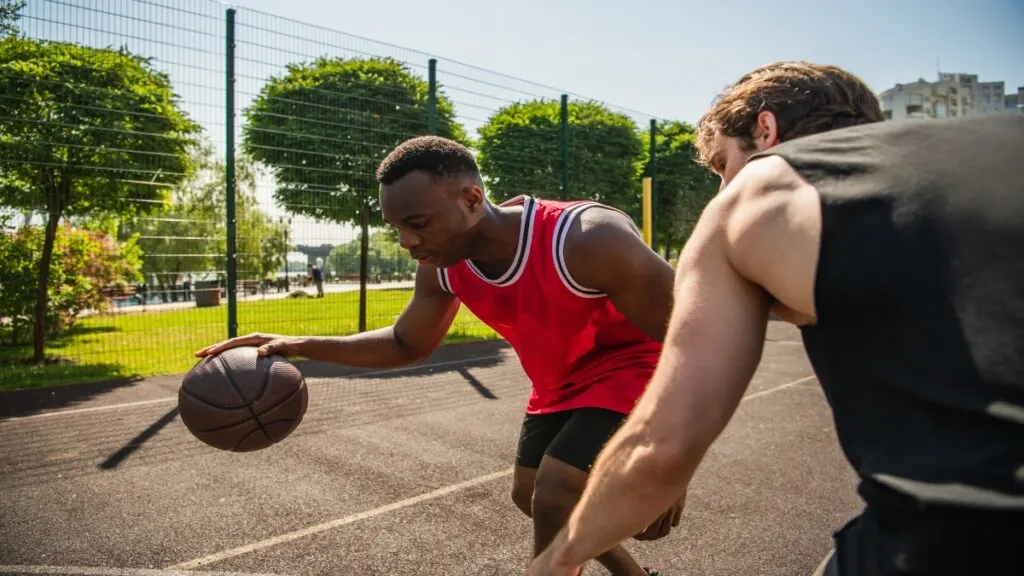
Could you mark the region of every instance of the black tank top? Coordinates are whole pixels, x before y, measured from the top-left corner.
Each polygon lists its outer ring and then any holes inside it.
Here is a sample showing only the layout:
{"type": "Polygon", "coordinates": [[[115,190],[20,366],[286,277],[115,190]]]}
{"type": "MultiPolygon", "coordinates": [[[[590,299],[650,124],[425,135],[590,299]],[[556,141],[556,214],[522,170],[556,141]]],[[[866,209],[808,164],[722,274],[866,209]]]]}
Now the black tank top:
{"type": "Polygon", "coordinates": [[[972,514],[987,510],[1024,511],[1024,115],[928,121],[892,121],[844,129],[784,143],[759,155],[779,155],[820,191],[823,226],[815,289],[817,324],[801,329],[805,348],[830,405],[841,447],[861,479],[860,492],[870,506],[895,515],[942,509],[972,514]]]}

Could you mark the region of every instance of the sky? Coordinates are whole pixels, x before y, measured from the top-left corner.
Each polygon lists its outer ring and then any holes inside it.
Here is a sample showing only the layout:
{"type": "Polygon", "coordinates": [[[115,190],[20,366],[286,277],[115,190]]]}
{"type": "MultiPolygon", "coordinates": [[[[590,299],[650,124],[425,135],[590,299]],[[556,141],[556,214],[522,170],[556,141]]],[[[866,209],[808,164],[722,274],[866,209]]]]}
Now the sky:
{"type": "MultiPolygon", "coordinates": [[[[899,82],[936,79],[937,71],[978,74],[981,81],[1005,81],[1007,94],[1024,85],[1024,0],[983,0],[955,3],[916,0],[840,2],[833,0],[719,1],[645,0],[600,4],[600,0],[386,0],[373,2],[342,0],[29,0],[21,26],[30,35],[97,45],[126,45],[133,51],[152,56],[157,67],[168,71],[188,113],[202,125],[219,151],[224,149],[224,9],[236,7],[236,119],[270,76],[281,73],[285,64],[322,56],[388,55],[405,61],[425,79],[428,58],[438,58],[438,78],[467,129],[474,131],[498,108],[512,101],[539,97],[557,99],[561,93],[598,100],[646,125],[652,116],[695,122],[724,87],[754,67],[779,60],[798,59],[837,65],[861,77],[877,94],[899,82]]],[[[355,238],[351,227],[327,226],[296,217],[291,225],[293,241],[306,244],[341,243],[355,238]]],[[[273,183],[263,181],[256,194],[270,214],[281,215],[272,200],[273,183]]]]}
{"type": "Polygon", "coordinates": [[[943,71],[977,73],[982,81],[1004,80],[1009,93],[1024,85],[1024,0],[979,0],[972,2],[849,0],[776,0],[772,2],[741,0],[636,0],[614,2],[597,0],[389,0],[378,2],[343,0],[234,0],[234,6],[278,14],[515,76],[662,117],[694,122],[724,86],[754,67],[777,60],[802,59],[841,66],[862,78],[877,93],[899,82],[936,77],[937,62],[943,71]]]}

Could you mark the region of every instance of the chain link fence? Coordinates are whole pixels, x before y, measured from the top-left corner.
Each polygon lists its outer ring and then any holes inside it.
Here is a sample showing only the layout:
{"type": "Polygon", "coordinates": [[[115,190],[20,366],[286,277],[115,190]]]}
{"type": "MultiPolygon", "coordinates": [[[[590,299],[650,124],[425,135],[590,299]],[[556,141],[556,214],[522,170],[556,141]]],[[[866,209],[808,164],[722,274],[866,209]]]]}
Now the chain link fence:
{"type": "MultiPolygon", "coordinates": [[[[692,162],[692,127],[457,62],[261,12],[228,8],[213,0],[34,0],[30,4],[0,0],[19,17],[0,23],[0,202],[0,256],[9,264],[0,275],[0,388],[183,372],[194,363],[194,350],[230,336],[256,331],[287,334],[340,335],[391,325],[411,296],[415,263],[380,219],[374,173],[382,158],[402,140],[433,133],[461,141],[477,154],[490,200],[497,203],[525,194],[540,198],[597,200],[624,210],[643,225],[645,179],[650,193],[651,245],[669,258],[678,251],[699,211],[717,188],[706,172],[692,162]]],[[[449,333],[449,342],[496,335],[463,308],[449,333]]]]}

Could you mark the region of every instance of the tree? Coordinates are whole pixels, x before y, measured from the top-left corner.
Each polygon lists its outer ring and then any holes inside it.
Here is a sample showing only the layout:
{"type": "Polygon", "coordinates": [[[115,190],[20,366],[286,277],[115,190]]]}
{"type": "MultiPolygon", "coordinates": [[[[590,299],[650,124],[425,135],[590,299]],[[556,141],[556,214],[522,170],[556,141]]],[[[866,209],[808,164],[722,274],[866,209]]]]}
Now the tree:
{"type": "MultiPolygon", "coordinates": [[[[156,289],[166,295],[188,275],[226,268],[226,168],[224,162],[214,157],[213,147],[205,143],[195,149],[192,159],[196,171],[176,187],[159,218],[141,219],[125,227],[126,232],[140,234],[139,243],[145,254],[143,272],[157,278],[156,289]]],[[[238,155],[235,165],[236,195],[236,259],[239,278],[262,279],[282,264],[286,250],[284,224],[274,222],[271,217],[261,210],[256,198],[257,167],[253,161],[244,155],[238,155]]]]}
{"type": "Polygon", "coordinates": [[[20,18],[20,13],[26,4],[26,1],[0,0],[0,37],[10,35],[17,35],[21,32],[16,23],[20,18]]]}
{"type": "MultiPolygon", "coordinates": [[[[711,172],[696,162],[694,145],[695,135],[693,126],[675,120],[660,120],[656,127],[656,152],[657,156],[656,171],[656,240],[663,249],[665,260],[669,259],[672,248],[684,244],[705,206],[718,192],[718,183],[711,172]]],[[[649,131],[642,136],[645,162],[644,171],[649,157],[649,131]]]]}
{"type": "MultiPolygon", "coordinates": [[[[77,227],[68,223],[58,228],[54,249],[55,258],[51,273],[44,326],[47,338],[55,338],[64,330],[72,326],[81,313],[90,310],[102,312],[109,306],[106,289],[124,288],[127,283],[140,278],[140,252],[134,236],[120,243],[107,232],[77,227]]],[[[9,320],[0,329],[4,340],[11,345],[21,345],[33,339],[35,293],[39,279],[38,266],[44,233],[36,226],[23,226],[12,232],[0,232],[0,261],[5,263],[0,269],[0,316],[9,320]]]]}
{"type": "MultiPolygon", "coordinates": [[[[493,201],[500,202],[521,194],[558,199],[562,193],[562,164],[559,102],[538,100],[511,104],[497,111],[480,130],[478,160],[493,201]]],[[[598,102],[570,102],[568,106],[569,138],[569,198],[594,200],[614,206],[638,218],[640,202],[640,183],[637,177],[637,166],[643,156],[642,144],[636,125],[628,116],[612,112],[598,102]]]]}
{"type": "MultiPolygon", "coordinates": [[[[320,58],[311,62],[290,64],[283,75],[271,78],[245,113],[246,123],[242,132],[243,149],[254,158],[271,168],[276,179],[275,199],[287,210],[323,221],[357,224],[361,230],[361,299],[360,330],[364,329],[366,262],[370,225],[378,211],[375,171],[381,160],[396,146],[406,139],[428,133],[428,84],[399,62],[389,58],[348,59],[320,58]]],[[[457,123],[452,103],[438,90],[436,108],[437,134],[466,143],[467,139],[463,128],[457,123]]]]}
{"type": "MultiPolygon", "coordinates": [[[[397,277],[410,277],[415,273],[416,263],[402,247],[384,230],[372,233],[369,243],[368,266],[368,273],[381,275],[388,278],[397,277]]],[[[325,260],[325,269],[339,275],[348,275],[358,273],[358,265],[359,247],[355,241],[339,245],[333,248],[325,260]]]]}
{"type": "Polygon", "coordinates": [[[40,263],[35,332],[34,361],[43,361],[45,340],[44,318],[47,307],[49,273],[58,224],[63,216],[103,212],[130,214],[151,212],[169,187],[187,176],[191,169],[187,152],[199,127],[180,110],[168,76],[152,68],[149,60],[122,50],[103,49],[7,36],[0,39],[0,158],[6,159],[0,171],[0,203],[16,208],[42,211],[48,218],[40,263]]]}

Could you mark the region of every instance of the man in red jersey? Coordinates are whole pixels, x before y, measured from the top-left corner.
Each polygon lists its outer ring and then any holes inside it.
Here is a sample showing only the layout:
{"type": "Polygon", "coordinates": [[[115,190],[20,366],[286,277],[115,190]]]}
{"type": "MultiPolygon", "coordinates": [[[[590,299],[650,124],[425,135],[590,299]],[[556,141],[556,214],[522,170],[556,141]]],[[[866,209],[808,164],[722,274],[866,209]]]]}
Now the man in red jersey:
{"type": "MultiPolygon", "coordinates": [[[[251,334],[199,350],[198,356],[216,354],[232,346],[259,346],[262,354],[277,353],[360,367],[395,367],[423,361],[440,345],[461,303],[513,345],[532,386],[519,442],[512,494],[513,503],[534,520],[534,556],[544,549],[563,525],[582,492],[597,454],[636,404],[657,364],[672,302],[673,269],[643,242],[638,231],[626,214],[593,202],[567,203],[520,197],[497,206],[487,201],[478,167],[470,151],[452,140],[430,136],[410,139],[393,150],[377,169],[383,219],[398,229],[400,244],[419,262],[413,297],[393,326],[349,336],[322,338],[251,334]]],[[[655,574],[639,565],[625,549],[618,545],[596,559],[616,576],[655,574]]],[[[645,540],[662,538],[677,524],[682,510],[682,498],[635,538],[645,540]]]]}

